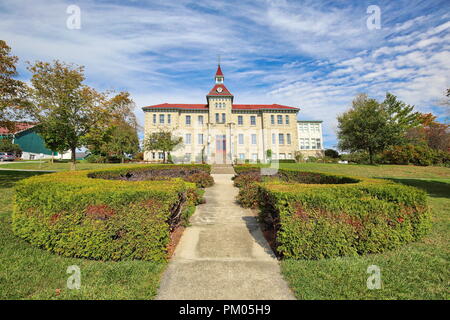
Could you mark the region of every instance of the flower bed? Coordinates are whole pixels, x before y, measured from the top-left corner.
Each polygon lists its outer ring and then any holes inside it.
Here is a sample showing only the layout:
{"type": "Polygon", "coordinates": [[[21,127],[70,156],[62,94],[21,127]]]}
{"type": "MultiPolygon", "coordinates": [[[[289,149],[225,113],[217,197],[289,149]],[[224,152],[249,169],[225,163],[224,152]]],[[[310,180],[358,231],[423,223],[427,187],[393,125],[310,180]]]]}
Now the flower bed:
{"type": "Polygon", "coordinates": [[[167,248],[172,230],[182,223],[186,222],[200,200],[201,192],[195,183],[188,182],[190,176],[200,174],[209,176],[209,166],[145,165],[90,171],[65,172],[32,177],[16,183],[15,202],[12,225],[14,233],[32,244],[65,256],[105,260],[137,259],[159,261],[167,259],[167,248]],[[124,181],[125,179],[111,179],[115,177],[134,175],[151,171],[157,175],[146,176],[150,181],[124,181]],[[185,173],[189,171],[193,174],[180,174],[180,178],[173,174],[173,169],[185,173]],[[170,172],[169,178],[158,172],[170,172]],[[165,181],[150,179],[156,176],[165,181]]]}

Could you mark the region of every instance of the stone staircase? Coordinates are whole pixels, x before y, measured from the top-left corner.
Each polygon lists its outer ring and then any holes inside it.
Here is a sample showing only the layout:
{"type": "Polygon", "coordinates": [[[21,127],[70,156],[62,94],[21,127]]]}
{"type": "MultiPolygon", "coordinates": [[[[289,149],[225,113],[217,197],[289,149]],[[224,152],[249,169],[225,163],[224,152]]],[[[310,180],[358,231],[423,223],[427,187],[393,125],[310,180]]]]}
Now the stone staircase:
{"type": "Polygon", "coordinates": [[[230,164],[213,164],[211,167],[211,174],[235,174],[235,172],[233,166],[230,164]]]}

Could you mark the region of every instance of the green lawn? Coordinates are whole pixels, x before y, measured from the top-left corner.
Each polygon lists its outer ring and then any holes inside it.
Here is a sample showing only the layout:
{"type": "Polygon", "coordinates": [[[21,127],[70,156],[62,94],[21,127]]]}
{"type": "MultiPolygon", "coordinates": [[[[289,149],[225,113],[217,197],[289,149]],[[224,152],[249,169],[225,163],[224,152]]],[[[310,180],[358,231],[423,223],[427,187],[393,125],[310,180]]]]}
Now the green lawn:
{"type": "MultiPolygon", "coordinates": [[[[437,167],[391,166],[372,166],[306,163],[297,165],[289,164],[282,164],[287,167],[297,166],[305,170],[331,172],[372,177],[381,177],[393,179],[399,182],[423,188],[428,192],[434,220],[432,232],[423,240],[383,254],[371,255],[354,258],[340,258],[315,261],[300,261],[286,260],[281,262],[282,272],[299,299],[449,299],[448,287],[450,278],[449,250],[450,224],[450,169],[437,167]],[[378,265],[381,269],[383,288],[379,290],[368,290],[366,286],[367,274],[367,267],[373,264],[378,265]]],[[[0,171],[0,299],[150,299],[155,296],[161,274],[166,265],[140,261],[103,262],[61,257],[46,251],[31,246],[13,235],[10,228],[13,188],[15,181],[38,173],[10,171],[0,171]],[[66,270],[69,265],[79,265],[82,274],[80,290],[67,290],[66,285],[67,277],[66,270]]],[[[51,169],[64,170],[70,168],[68,164],[55,163],[51,169]]],[[[77,168],[85,169],[107,166],[100,164],[82,164],[77,168]]],[[[20,164],[8,164],[4,167],[20,164]]]]}
{"type": "Polygon", "coordinates": [[[62,257],[31,246],[24,241],[14,236],[11,231],[11,219],[13,188],[14,182],[37,173],[28,172],[0,171],[0,245],[1,249],[0,260],[0,299],[152,299],[156,293],[162,271],[164,270],[166,264],[140,261],[104,262],[62,257]],[[67,267],[73,265],[79,266],[81,271],[81,290],[69,290],[66,286],[67,278],[71,275],[66,273],[67,267]]]}
{"type": "Polygon", "coordinates": [[[355,258],[345,258],[325,259],[316,261],[296,260],[284,260],[281,264],[283,275],[295,293],[298,299],[449,299],[450,265],[449,261],[450,255],[450,169],[437,167],[389,166],[371,166],[307,163],[309,164],[283,164],[283,167],[299,167],[305,170],[313,170],[371,177],[383,177],[424,189],[429,195],[429,202],[433,212],[433,227],[431,233],[420,242],[410,244],[395,250],[381,254],[368,255],[355,258]],[[382,290],[367,290],[366,281],[369,276],[366,272],[369,265],[376,265],[381,268],[382,290]]]}
{"type": "MultiPolygon", "coordinates": [[[[14,163],[15,162],[9,163],[1,163],[0,168],[9,169],[17,169],[40,170],[46,170],[65,171],[70,170],[70,163],[64,162],[54,162],[53,164],[48,160],[44,163],[40,163],[35,161],[31,161],[14,163]]],[[[130,165],[133,163],[120,164],[122,163],[112,164],[90,163],[84,161],[80,161],[82,162],[76,164],[76,170],[83,170],[103,168],[110,167],[126,165],[130,165]]]]}

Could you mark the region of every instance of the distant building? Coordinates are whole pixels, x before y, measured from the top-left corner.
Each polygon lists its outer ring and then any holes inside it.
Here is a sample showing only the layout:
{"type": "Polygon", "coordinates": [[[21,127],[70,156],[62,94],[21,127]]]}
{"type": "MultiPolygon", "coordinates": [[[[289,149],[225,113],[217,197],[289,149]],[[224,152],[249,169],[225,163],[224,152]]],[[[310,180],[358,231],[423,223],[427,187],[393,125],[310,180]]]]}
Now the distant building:
{"type": "MultiPolygon", "coordinates": [[[[38,124],[27,122],[17,122],[15,125],[15,130],[11,131],[4,127],[0,127],[0,139],[5,138],[11,139],[13,143],[19,145],[22,150],[22,159],[27,160],[49,159],[53,157],[60,159],[71,159],[71,151],[68,151],[62,154],[48,149],[45,145],[43,138],[38,133],[38,124]]],[[[84,158],[86,152],[76,152],[76,159],[78,160],[84,158]]]]}
{"type": "MultiPolygon", "coordinates": [[[[272,159],[294,159],[295,153],[298,149],[297,126],[297,114],[299,109],[295,107],[276,104],[235,104],[233,96],[224,84],[224,76],[219,64],[215,77],[215,84],[206,97],[206,103],[200,104],[161,104],[143,107],[145,114],[145,136],[162,129],[173,131],[174,134],[183,138],[183,144],[171,153],[174,162],[199,162],[203,160],[208,163],[229,163],[246,160],[267,162],[267,150],[272,150],[272,159]]],[[[144,157],[145,161],[160,161],[164,155],[156,149],[154,152],[145,152],[144,157]]]]}
{"type": "Polygon", "coordinates": [[[322,129],[322,121],[303,121],[297,121],[298,133],[298,140],[299,149],[302,154],[305,158],[310,157],[308,156],[320,157],[324,156],[323,138],[322,129]]]}
{"type": "Polygon", "coordinates": [[[6,128],[0,126],[0,138],[7,138],[12,139],[12,142],[20,146],[23,152],[21,158],[27,160],[40,159],[44,159],[51,158],[53,154],[53,156],[57,157],[58,153],[52,151],[45,147],[44,139],[37,133],[37,124],[33,123],[21,122],[16,124],[16,129],[12,132],[6,128]]]}

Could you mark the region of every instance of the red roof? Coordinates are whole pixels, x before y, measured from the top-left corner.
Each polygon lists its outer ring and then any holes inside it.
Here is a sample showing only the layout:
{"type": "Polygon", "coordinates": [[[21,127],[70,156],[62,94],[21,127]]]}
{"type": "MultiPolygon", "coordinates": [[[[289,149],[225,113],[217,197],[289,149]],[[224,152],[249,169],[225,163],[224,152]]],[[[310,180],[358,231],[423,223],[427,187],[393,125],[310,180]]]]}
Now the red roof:
{"type": "Polygon", "coordinates": [[[148,106],[143,107],[143,109],[154,108],[156,109],[161,108],[167,108],[186,109],[203,109],[207,110],[208,109],[208,105],[204,104],[174,104],[162,103],[164,104],[160,104],[148,106]]]}
{"type": "Polygon", "coordinates": [[[25,130],[33,127],[37,124],[36,123],[18,122],[16,123],[15,124],[15,130],[11,131],[8,128],[4,127],[0,127],[0,134],[3,135],[10,134],[14,134],[25,130]]]}
{"type": "Polygon", "coordinates": [[[232,95],[229,91],[225,86],[226,85],[220,84],[216,84],[211,90],[208,94],[208,96],[232,96],[232,95]],[[219,91],[218,93],[217,88],[221,88],[222,90],[220,93],[219,91]]]}
{"type": "Polygon", "coordinates": [[[267,105],[263,104],[233,104],[232,108],[234,109],[241,110],[252,110],[271,109],[279,109],[296,110],[300,110],[298,109],[299,108],[282,105],[276,104],[267,105]]]}
{"type": "MultiPolygon", "coordinates": [[[[232,107],[233,110],[270,110],[274,109],[281,110],[298,110],[298,108],[287,106],[276,104],[267,105],[259,104],[233,104],[232,107]]],[[[151,109],[172,108],[190,110],[194,109],[199,110],[197,109],[204,110],[208,110],[208,104],[171,104],[165,103],[161,104],[143,107],[143,109],[151,109]]]]}
{"type": "Polygon", "coordinates": [[[223,74],[222,71],[220,67],[220,63],[218,66],[218,68],[216,72],[216,76],[222,76],[223,78],[223,74]]]}

